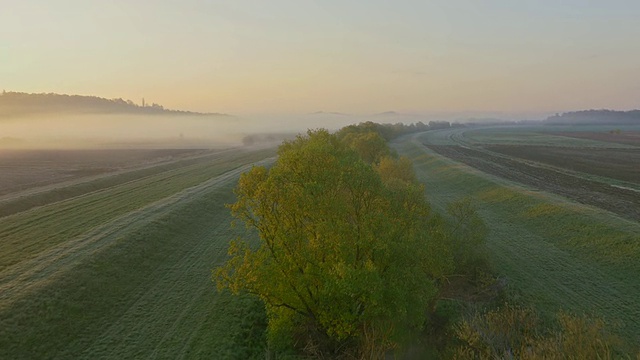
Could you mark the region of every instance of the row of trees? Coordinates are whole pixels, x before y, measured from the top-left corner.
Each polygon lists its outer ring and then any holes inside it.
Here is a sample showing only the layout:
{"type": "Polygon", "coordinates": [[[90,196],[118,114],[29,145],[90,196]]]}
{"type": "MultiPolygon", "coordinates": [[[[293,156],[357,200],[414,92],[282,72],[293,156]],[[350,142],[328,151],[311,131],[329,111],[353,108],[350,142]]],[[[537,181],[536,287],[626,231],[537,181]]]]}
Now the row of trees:
{"type": "Polygon", "coordinates": [[[230,245],[228,262],[215,271],[215,280],[219,287],[257,295],[265,303],[268,319],[268,334],[271,347],[295,348],[310,355],[332,357],[382,358],[386,351],[399,346],[405,336],[423,327],[428,313],[439,293],[439,284],[447,275],[459,272],[482,248],[484,226],[466,202],[452,207],[452,222],[433,214],[424,196],[424,186],[417,181],[410,160],[393,155],[385,140],[407,132],[407,126],[386,126],[370,123],[348,126],[334,135],[325,130],[310,131],[280,146],[277,161],[272,168],[256,167],[242,175],[236,189],[237,201],[230,206],[233,215],[258,233],[259,246],[252,246],[249,239],[237,239],[230,245]]]}
{"type": "Polygon", "coordinates": [[[622,111],[608,110],[605,109],[601,110],[588,110],[572,112],[569,112],[548,117],[548,118],[542,122],[549,125],[635,125],[640,124],[640,110],[622,111]]]}
{"type": "Polygon", "coordinates": [[[340,130],[340,134],[353,133],[365,133],[369,132],[377,134],[385,140],[388,141],[406,134],[426,131],[431,130],[444,129],[454,127],[461,127],[465,125],[457,123],[451,123],[447,121],[430,121],[426,124],[420,121],[419,122],[406,125],[402,123],[388,124],[380,124],[369,121],[354,125],[349,125],[340,130]]]}

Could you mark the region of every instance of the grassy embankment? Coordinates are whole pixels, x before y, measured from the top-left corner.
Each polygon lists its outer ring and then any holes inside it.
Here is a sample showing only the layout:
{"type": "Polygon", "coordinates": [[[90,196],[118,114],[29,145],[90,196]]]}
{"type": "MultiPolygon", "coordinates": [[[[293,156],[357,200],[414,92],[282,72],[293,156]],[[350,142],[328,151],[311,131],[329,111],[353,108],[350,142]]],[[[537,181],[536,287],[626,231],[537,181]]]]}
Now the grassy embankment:
{"type": "Polygon", "coordinates": [[[224,358],[251,347],[239,344],[254,338],[244,333],[252,328],[241,328],[243,317],[256,315],[250,310],[251,300],[217,293],[211,280],[211,269],[226,259],[227,244],[241,229],[231,229],[228,211],[223,204],[233,202],[232,190],[240,173],[249,169],[246,165],[273,155],[271,151],[233,154],[151,175],[0,219],[0,335],[0,358],[22,359],[53,358],[138,358],[142,356],[169,358],[224,358]]]}
{"type": "MultiPolygon", "coordinates": [[[[562,310],[574,313],[585,313],[603,317],[617,327],[615,331],[628,343],[636,346],[640,345],[640,304],[637,300],[640,296],[640,224],[622,219],[604,211],[570,202],[558,197],[530,190],[484,174],[469,167],[439,156],[423,146],[422,141],[433,134],[426,133],[416,137],[406,137],[394,145],[399,153],[412,159],[418,176],[426,185],[428,198],[436,210],[443,211],[449,202],[464,197],[472,197],[490,230],[487,242],[491,262],[498,274],[508,280],[508,293],[514,301],[533,306],[544,313],[551,314],[562,310]]],[[[447,143],[446,137],[435,140],[447,143]]]]}

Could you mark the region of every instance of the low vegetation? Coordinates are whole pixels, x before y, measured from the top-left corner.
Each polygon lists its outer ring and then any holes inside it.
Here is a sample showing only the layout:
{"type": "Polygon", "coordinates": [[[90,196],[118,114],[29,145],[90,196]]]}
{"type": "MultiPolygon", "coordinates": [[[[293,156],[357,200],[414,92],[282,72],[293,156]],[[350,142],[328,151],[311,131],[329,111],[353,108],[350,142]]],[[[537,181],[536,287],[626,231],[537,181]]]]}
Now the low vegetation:
{"type": "Polygon", "coordinates": [[[494,309],[482,314],[478,313],[455,326],[455,333],[460,342],[453,355],[453,359],[495,359],[499,358],[536,359],[610,359],[614,356],[611,345],[617,343],[617,339],[609,333],[603,320],[589,318],[584,316],[580,317],[560,313],[552,325],[545,324],[536,312],[530,308],[525,308],[508,305],[501,308],[494,309]]]}

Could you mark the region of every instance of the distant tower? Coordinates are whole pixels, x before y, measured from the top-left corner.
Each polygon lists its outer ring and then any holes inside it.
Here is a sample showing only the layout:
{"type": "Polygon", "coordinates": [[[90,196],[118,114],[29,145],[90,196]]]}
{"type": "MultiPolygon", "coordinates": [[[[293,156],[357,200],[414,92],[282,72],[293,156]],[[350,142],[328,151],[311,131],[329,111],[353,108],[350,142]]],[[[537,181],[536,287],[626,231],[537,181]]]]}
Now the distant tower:
{"type": "Polygon", "coordinates": [[[145,107],[145,100],[146,99],[142,98],[142,107],[145,107]]]}

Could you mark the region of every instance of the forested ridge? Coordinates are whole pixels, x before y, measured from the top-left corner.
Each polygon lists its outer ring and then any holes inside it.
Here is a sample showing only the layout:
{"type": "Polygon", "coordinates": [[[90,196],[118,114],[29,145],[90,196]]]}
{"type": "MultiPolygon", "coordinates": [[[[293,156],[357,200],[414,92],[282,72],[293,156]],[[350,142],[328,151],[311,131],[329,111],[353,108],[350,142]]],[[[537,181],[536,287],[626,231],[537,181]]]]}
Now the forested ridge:
{"type": "Polygon", "coordinates": [[[50,113],[109,114],[131,114],[164,115],[212,116],[210,115],[225,116],[227,114],[205,113],[166,109],[161,105],[154,103],[146,103],[143,98],[141,104],[137,104],[130,100],[125,100],[121,98],[109,99],[93,96],[72,95],[49,93],[28,93],[3,91],[0,95],[0,117],[21,116],[50,113]]]}

